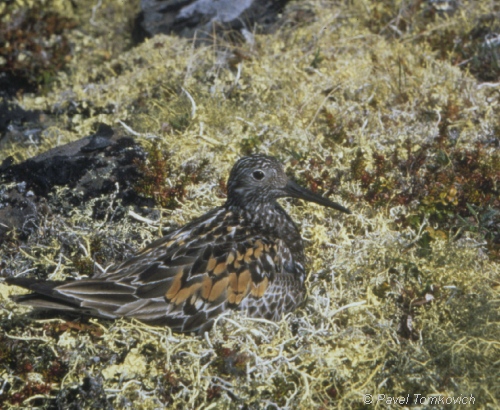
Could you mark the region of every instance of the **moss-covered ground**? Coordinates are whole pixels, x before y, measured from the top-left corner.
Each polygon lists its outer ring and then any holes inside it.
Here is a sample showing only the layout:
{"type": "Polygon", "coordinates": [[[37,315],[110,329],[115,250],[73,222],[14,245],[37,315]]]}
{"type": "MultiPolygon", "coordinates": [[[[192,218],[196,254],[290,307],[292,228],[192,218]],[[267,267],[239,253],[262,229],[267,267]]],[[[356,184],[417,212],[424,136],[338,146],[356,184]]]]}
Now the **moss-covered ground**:
{"type": "Polygon", "coordinates": [[[257,151],[279,157],[300,183],[342,202],[354,212],[349,216],[298,201],[282,201],[302,231],[309,260],[306,304],[276,324],[228,313],[204,337],[174,334],[169,329],[148,327],[138,322],[38,317],[8,299],[22,290],[0,284],[0,408],[130,408],[269,409],[386,408],[388,397],[411,396],[402,407],[443,408],[447,399],[474,396],[474,408],[500,408],[500,189],[500,80],[498,34],[500,3],[488,0],[436,2],[414,1],[299,1],[288,4],[280,28],[272,35],[255,35],[252,43],[234,45],[217,43],[195,48],[190,40],[159,35],[133,48],[130,41],[130,22],[138,6],[133,1],[41,1],[42,7],[70,18],[64,44],[72,50],[60,71],[37,74],[47,79],[36,93],[18,93],[17,101],[24,109],[45,111],[52,119],[39,140],[13,140],[2,145],[0,161],[12,154],[18,161],[90,134],[96,122],[106,123],[136,137],[150,154],[149,161],[141,165],[145,176],[138,190],[156,201],[160,218],[149,224],[132,216],[114,220],[118,206],[111,196],[97,200],[109,202],[109,219],[94,221],[89,202],[61,215],[49,213],[26,241],[15,234],[0,245],[1,275],[29,275],[56,280],[83,277],[129,256],[170,227],[178,226],[224,202],[226,178],[237,157],[257,151]],[[416,395],[443,400],[435,405],[414,402],[416,395]],[[373,395],[373,404],[365,402],[367,394],[373,395]]]}

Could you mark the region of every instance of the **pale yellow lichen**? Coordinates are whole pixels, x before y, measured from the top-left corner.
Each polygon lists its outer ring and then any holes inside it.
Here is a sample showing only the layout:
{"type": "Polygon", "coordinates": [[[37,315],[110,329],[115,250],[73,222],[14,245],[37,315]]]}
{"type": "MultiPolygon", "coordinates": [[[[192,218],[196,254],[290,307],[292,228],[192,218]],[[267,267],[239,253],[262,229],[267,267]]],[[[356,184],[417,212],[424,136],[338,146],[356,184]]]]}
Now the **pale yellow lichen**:
{"type": "MultiPolygon", "coordinates": [[[[98,236],[109,255],[121,260],[162,234],[160,229],[178,226],[224,202],[215,189],[246,148],[278,156],[301,178],[308,167],[316,179],[322,175],[309,165],[291,166],[293,158],[333,159],[328,171],[349,173],[358,148],[365,152],[368,171],[375,169],[372,153],[389,155],[409,137],[418,148],[437,136],[440,118],[451,97],[460,109],[460,116],[453,125],[461,130],[456,143],[468,148],[498,125],[497,86],[481,87],[477,80],[452,63],[436,58],[436,52],[410,35],[390,38],[390,23],[377,34],[366,27],[387,7],[387,2],[329,2],[314,0],[303,2],[317,12],[312,20],[267,36],[256,35],[255,46],[243,45],[239,51],[247,56],[232,69],[212,46],[194,48],[189,40],[159,35],[128,51],[114,53],[110,35],[101,43],[97,37],[74,33],[77,54],[46,97],[21,95],[18,103],[26,109],[57,108],[77,102],[91,111],[90,117],[61,115],[58,123],[44,131],[41,144],[27,147],[21,144],[0,154],[0,160],[14,152],[21,159],[90,134],[95,122],[104,122],[139,141],[160,142],[172,153],[171,162],[175,169],[191,160],[207,159],[211,166],[209,179],[187,188],[187,198],[174,210],[161,210],[163,216],[156,226],[128,217],[121,223],[93,221],[91,208],[96,199],[77,209],[68,218],[47,217],[19,252],[1,247],[2,259],[16,273],[39,267],[54,280],[77,276],[75,257],[89,257],[91,240],[98,236]],[[337,142],[322,123],[326,111],[343,130],[346,143],[337,142]],[[104,113],[97,109],[110,105],[114,108],[104,113]]],[[[360,408],[364,395],[416,393],[454,395],[473,393],[481,406],[499,407],[498,365],[500,329],[498,313],[500,266],[488,257],[484,241],[469,232],[457,241],[436,235],[430,255],[420,254],[418,242],[431,227],[425,220],[418,230],[394,222],[411,214],[411,205],[389,205],[377,209],[348,199],[336,198],[354,211],[350,217],[310,204],[281,201],[303,233],[309,263],[306,304],[276,324],[231,313],[224,315],[206,336],[173,335],[169,329],[146,326],[135,321],[92,321],[96,336],[88,329],[44,337],[44,323],[34,320],[29,328],[16,325],[26,311],[7,299],[9,291],[0,283],[0,320],[10,326],[8,336],[42,344],[64,356],[69,368],[61,387],[81,385],[84,371],[96,378],[102,373],[108,401],[118,408],[129,399],[136,407],[213,408],[257,407],[310,409],[323,407],[360,408]],[[402,337],[402,325],[412,326],[412,338],[402,337]],[[423,302],[432,287],[434,301],[423,302]],[[407,303],[423,303],[415,310],[403,305],[407,303]],[[235,365],[233,352],[242,363],[235,365]]],[[[489,1],[464,2],[456,15],[429,23],[423,37],[443,27],[468,32],[474,20],[489,7],[489,1]]],[[[79,8],[101,33],[108,22],[105,7],[92,1],[79,8]]],[[[360,183],[348,182],[340,187],[355,199],[361,197],[360,183]]],[[[11,368],[0,376],[14,386],[17,375],[11,368]]],[[[407,2],[394,2],[392,11],[406,13],[407,2]]],[[[110,199],[101,197],[114,209],[117,205],[110,199]]]]}

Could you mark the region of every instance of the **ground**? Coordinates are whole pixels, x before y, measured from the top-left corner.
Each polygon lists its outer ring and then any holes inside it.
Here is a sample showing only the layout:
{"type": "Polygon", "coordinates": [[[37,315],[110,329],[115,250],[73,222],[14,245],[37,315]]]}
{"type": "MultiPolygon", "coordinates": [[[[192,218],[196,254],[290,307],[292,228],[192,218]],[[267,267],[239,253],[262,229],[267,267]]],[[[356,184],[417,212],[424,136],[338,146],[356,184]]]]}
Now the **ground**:
{"type": "MultiPolygon", "coordinates": [[[[0,247],[1,276],[28,275],[55,280],[84,277],[126,258],[171,227],[179,226],[225,201],[225,184],[230,168],[241,155],[256,152],[277,156],[299,182],[351,208],[353,216],[297,201],[281,202],[301,229],[309,261],[306,304],[276,324],[228,313],[204,336],[172,334],[169,329],[148,327],[138,322],[37,316],[8,298],[23,291],[0,283],[0,401],[2,408],[269,408],[317,409],[336,408],[384,408],[392,402],[441,408],[451,399],[480,408],[500,407],[500,309],[499,95],[498,46],[496,36],[500,4],[490,1],[434,2],[309,0],[288,3],[278,30],[241,45],[217,44],[194,47],[190,40],[159,35],[133,47],[130,31],[135,2],[73,2],[45,1],[42,6],[73,20],[66,30],[70,52],[61,71],[50,72],[40,89],[17,93],[16,101],[24,110],[41,110],[49,119],[37,138],[13,138],[2,142],[0,162],[11,155],[18,162],[56,146],[88,136],[97,123],[106,123],[141,142],[150,159],[141,165],[145,178],[137,191],[155,200],[155,211],[120,204],[112,194],[44,215],[35,231],[25,239],[14,232],[0,247]],[[96,221],[92,210],[98,200],[108,212],[96,221]]],[[[51,205],[68,194],[66,187],[50,193],[51,205]]]]}

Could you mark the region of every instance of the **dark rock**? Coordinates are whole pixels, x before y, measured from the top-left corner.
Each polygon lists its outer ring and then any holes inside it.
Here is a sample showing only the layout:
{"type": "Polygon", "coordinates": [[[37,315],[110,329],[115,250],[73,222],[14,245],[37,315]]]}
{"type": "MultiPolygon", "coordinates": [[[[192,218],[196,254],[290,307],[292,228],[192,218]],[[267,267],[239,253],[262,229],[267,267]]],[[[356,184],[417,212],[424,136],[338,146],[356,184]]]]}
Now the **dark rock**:
{"type": "Polygon", "coordinates": [[[207,39],[214,35],[229,34],[229,38],[241,37],[243,29],[253,32],[257,29],[263,32],[267,32],[277,20],[288,0],[157,0],[141,0],[141,12],[136,21],[136,29],[139,33],[138,38],[151,37],[158,33],[175,34],[188,38],[207,39]]]}
{"type": "MultiPolygon", "coordinates": [[[[145,153],[140,145],[135,142],[133,138],[116,133],[108,125],[100,124],[95,134],[53,149],[18,164],[13,164],[12,158],[7,158],[0,166],[0,203],[0,240],[8,231],[15,229],[25,236],[29,235],[37,224],[42,207],[45,213],[51,213],[51,207],[56,208],[55,213],[63,213],[83,204],[87,201],[107,194],[116,193],[116,199],[125,205],[145,201],[135,194],[134,185],[140,175],[136,165],[145,158],[145,153]],[[57,186],[67,188],[55,194],[57,186]]],[[[95,216],[104,215],[102,209],[108,206],[97,201],[93,212],[95,216]]],[[[124,211],[115,215],[124,216],[124,211]]]]}
{"type": "Polygon", "coordinates": [[[105,124],[100,124],[98,130],[95,134],[91,136],[90,142],[85,146],[80,149],[83,152],[90,152],[103,149],[113,144],[109,139],[113,136],[114,132],[110,126],[105,124]]]}

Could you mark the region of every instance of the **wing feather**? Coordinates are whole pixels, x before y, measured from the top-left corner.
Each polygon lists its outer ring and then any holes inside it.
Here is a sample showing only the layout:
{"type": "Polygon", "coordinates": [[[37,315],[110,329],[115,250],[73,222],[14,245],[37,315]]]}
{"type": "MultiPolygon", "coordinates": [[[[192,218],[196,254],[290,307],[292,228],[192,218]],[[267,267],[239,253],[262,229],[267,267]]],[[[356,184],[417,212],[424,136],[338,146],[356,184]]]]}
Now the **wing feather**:
{"type": "MultiPolygon", "coordinates": [[[[74,304],[75,308],[93,312],[104,317],[134,317],[150,324],[165,324],[178,331],[193,331],[206,328],[207,324],[226,308],[240,308],[244,306],[251,312],[257,310],[256,306],[262,306],[266,297],[271,301],[265,305],[271,306],[275,298],[273,284],[283,269],[282,259],[291,255],[282,240],[268,236],[260,236],[247,227],[241,227],[237,216],[221,210],[212,213],[203,221],[188,225],[150,245],[134,257],[120,265],[106,276],[54,285],[46,298],[60,299],[66,304],[74,304]]],[[[284,263],[293,264],[291,260],[284,263]]]]}

